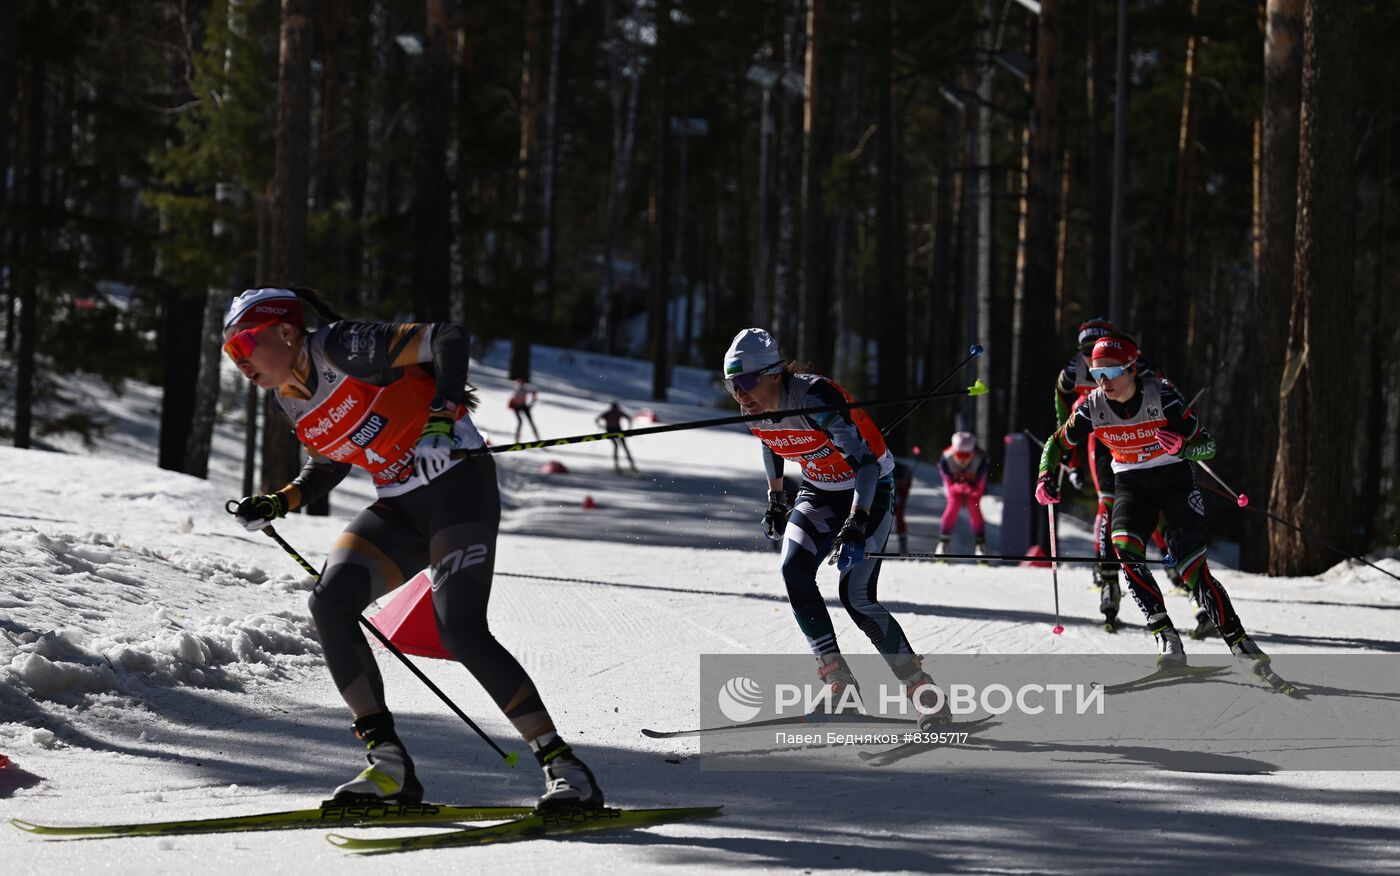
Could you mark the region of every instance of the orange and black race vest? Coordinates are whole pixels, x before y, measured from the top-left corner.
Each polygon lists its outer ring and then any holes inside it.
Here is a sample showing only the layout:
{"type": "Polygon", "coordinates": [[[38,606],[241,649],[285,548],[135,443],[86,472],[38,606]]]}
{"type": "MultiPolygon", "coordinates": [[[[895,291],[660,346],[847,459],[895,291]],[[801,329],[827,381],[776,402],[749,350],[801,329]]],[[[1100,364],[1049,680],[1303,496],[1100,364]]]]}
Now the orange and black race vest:
{"type": "Polygon", "coordinates": [[[1162,409],[1162,391],[1163,381],[1159,378],[1144,378],[1141,383],[1142,398],[1136,414],[1126,419],[1115,413],[1103,391],[1097,390],[1087,395],[1082,405],[1089,415],[1095,435],[1101,444],[1109,450],[1113,458],[1112,466],[1115,471],[1154,467],[1179,462],[1179,458],[1168,454],[1156,438],[1158,429],[1166,427],[1167,422],[1162,409]]]}
{"type": "MultiPolygon", "coordinates": [[[[382,387],[349,375],[330,362],[323,352],[324,339],[315,334],[309,336],[306,347],[316,384],[310,400],[280,394],[277,399],[292,421],[297,439],[308,448],[333,461],[352,464],[369,472],[380,495],[393,495],[416,486],[414,447],[427,420],[429,403],[436,393],[435,380],[424,368],[414,365],[404,367],[400,376],[382,387]]],[[[464,408],[459,410],[458,420],[467,415],[464,408]]]]}
{"type": "MultiPolygon", "coordinates": [[[[758,421],[749,424],[751,431],[777,455],[800,465],[803,478],[816,487],[829,490],[851,489],[855,482],[855,471],[846,459],[847,453],[859,460],[860,455],[869,454],[878,464],[881,477],[892,473],[894,463],[878,427],[862,409],[854,408],[844,414],[840,412],[814,415],[816,422],[827,422],[828,428],[813,428],[806,416],[787,417],[777,421],[758,421]],[[845,434],[840,448],[833,440],[833,432],[845,434]]],[[[835,389],[846,402],[853,398],[834,381],[813,374],[798,374],[789,376],[780,400],[781,410],[823,406],[832,402],[823,399],[814,391],[819,381],[835,389]]]]}

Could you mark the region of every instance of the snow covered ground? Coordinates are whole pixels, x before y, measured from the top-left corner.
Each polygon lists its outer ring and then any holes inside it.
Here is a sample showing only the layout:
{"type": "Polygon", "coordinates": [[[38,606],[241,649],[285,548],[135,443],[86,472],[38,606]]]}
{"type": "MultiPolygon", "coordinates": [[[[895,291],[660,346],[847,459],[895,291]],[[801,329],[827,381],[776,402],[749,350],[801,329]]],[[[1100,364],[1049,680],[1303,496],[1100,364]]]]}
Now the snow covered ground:
{"type": "MultiPolygon", "coordinates": [[[[771,772],[708,770],[692,739],[649,740],[638,729],[696,723],[700,654],[802,653],[773,554],[757,531],[765,487],[755,441],[737,427],[643,437],[630,442],[642,477],[614,475],[607,443],[501,456],[506,508],[491,617],[497,633],[533,674],[565,735],[581,748],[614,804],[633,806],[725,804],[721,820],[587,838],[362,858],[331,847],[317,831],[45,842],[0,824],[0,859],[9,873],[193,873],[420,872],[427,868],[508,872],[897,871],[1068,872],[1189,869],[1236,872],[1393,870],[1400,855],[1400,776],[1390,772],[1201,773],[1111,769],[771,772]],[[540,474],[547,460],[563,462],[570,474],[540,474]]],[[[209,482],[154,467],[154,391],[134,385],[119,399],[96,383],[71,383],[114,423],[96,452],[0,451],[0,751],[14,761],[0,772],[0,819],[79,823],[229,815],[309,806],[360,767],[348,717],[323,666],[304,604],[311,582],[273,541],[233,526],[222,504],[238,495],[240,427],[232,416],[221,423],[209,482]]],[[[1050,576],[1046,570],[887,562],[879,591],[921,653],[1014,654],[1153,652],[1130,603],[1123,610],[1134,625],[1113,638],[1101,632],[1084,570],[1061,572],[1065,635],[1054,637],[1050,576]]],[[[1244,620],[1270,653],[1395,653],[1396,582],[1369,568],[1340,566],[1314,579],[1274,579],[1219,569],[1244,620]]],[[[528,804],[542,788],[528,755],[511,771],[389,655],[380,653],[391,703],[431,799],[474,804],[528,804]]],[[[593,432],[593,418],[614,398],[671,422],[729,414],[703,373],[681,370],[671,404],[646,403],[650,369],[641,363],[544,348],[536,351],[537,421],[545,436],[593,432]]],[[[368,479],[354,478],[334,495],[332,518],[292,517],[278,531],[316,564],[348,516],[370,500],[368,479]]],[[[460,666],[422,659],[416,662],[497,740],[518,749],[507,724],[460,666]]],[[[476,421],[499,443],[514,432],[502,349],[472,370],[484,400],[476,421]]],[[[932,470],[921,465],[910,512],[911,550],[931,550],[941,504],[932,470]]],[[[835,601],[835,571],[822,570],[839,637],[851,652],[871,649],[835,601]]],[[[1066,521],[1065,551],[1088,550],[1085,528],[1066,521]]],[[[1224,655],[1216,639],[1187,645],[1192,654],[1224,655]]],[[[984,504],[995,535],[1001,506],[993,495],[984,504]]],[[[1185,600],[1170,597],[1184,623],[1185,600]]]]}

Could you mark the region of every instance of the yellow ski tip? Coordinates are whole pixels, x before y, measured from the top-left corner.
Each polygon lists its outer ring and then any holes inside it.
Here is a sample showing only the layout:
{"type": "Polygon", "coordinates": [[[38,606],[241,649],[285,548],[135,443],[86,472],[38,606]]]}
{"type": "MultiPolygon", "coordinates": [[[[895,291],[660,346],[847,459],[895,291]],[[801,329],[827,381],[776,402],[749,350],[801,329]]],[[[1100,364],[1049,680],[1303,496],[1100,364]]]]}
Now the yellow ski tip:
{"type": "Polygon", "coordinates": [[[983,395],[988,393],[989,389],[983,381],[979,378],[967,389],[968,395],[973,396],[983,395]]]}
{"type": "Polygon", "coordinates": [[[512,751],[505,755],[504,759],[506,763],[513,767],[517,766],[519,761],[519,753],[512,751]]]}
{"type": "Polygon", "coordinates": [[[338,847],[344,847],[348,845],[352,842],[352,838],[350,837],[334,833],[328,833],[325,837],[328,842],[338,847]]]}
{"type": "Polygon", "coordinates": [[[29,832],[36,832],[39,826],[27,821],[16,818],[8,819],[10,824],[19,829],[29,832]]]}

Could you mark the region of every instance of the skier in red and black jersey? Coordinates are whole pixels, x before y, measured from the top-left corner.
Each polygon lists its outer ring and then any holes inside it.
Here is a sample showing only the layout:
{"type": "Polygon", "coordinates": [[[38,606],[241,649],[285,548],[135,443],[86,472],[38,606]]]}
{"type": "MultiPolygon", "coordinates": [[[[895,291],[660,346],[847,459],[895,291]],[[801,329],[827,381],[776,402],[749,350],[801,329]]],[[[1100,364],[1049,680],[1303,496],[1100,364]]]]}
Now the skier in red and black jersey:
{"type": "Polygon", "coordinates": [[[1165,514],[1170,539],[1184,583],[1199,596],[1199,601],[1235,655],[1250,662],[1254,672],[1273,684],[1269,659],[1246,633],[1222,584],[1214,578],[1207,564],[1207,532],[1204,501],[1189,461],[1213,458],[1216,444],[1168,381],[1136,373],[1137,344],[1123,335],[1099,338],[1092,349],[1090,375],[1098,385],[1045,444],[1035,496],[1041,504],[1059,503],[1054,472],[1073,449],[1081,446],[1093,435],[1111,452],[1117,497],[1112,512],[1112,544],[1119,559],[1127,561],[1123,567],[1133,594],[1160,646],[1158,666],[1166,670],[1187,664],[1182,642],[1167,612],[1161,592],[1143,560],[1147,541],[1160,515],[1165,514]]]}
{"type": "Polygon", "coordinates": [[[224,322],[224,349],[247,380],[272,392],[310,456],[298,477],[275,493],[241,499],[235,515],[248,530],[257,530],[328,493],[357,465],[372,474],[378,499],[354,518],[332,548],[309,603],[330,673],[352,714],[355,734],[365,742],[368,767],[333,792],[336,801],[419,801],[424,791],[388,708],[381,674],[357,622],[361,613],[372,602],[427,567],[431,572],[434,615],[442,644],[478,680],[536,754],[547,780],[540,807],[602,807],[603,796],[591,772],[560,736],[531,678],[489,629],[487,615],[501,508],[494,463],[489,454],[453,460],[452,450],[481,448],[484,442],[469,416],[476,398],[466,387],[469,339],[452,324],[368,323],[338,319],[309,290],[249,289],[232,301],[224,322]],[[329,323],[311,332],[305,327],[301,298],[312,304],[329,323]]]}
{"type": "MultiPolygon", "coordinates": [[[[1111,455],[1092,434],[1084,446],[1075,448],[1068,464],[1071,484],[1077,489],[1083,490],[1086,482],[1085,468],[1097,494],[1097,506],[1093,529],[1093,544],[1095,555],[1107,559],[1112,556],[1108,527],[1115,501],[1115,482],[1111,455]]],[[[1075,409],[1096,386],[1089,372],[1089,358],[1095,343],[1103,337],[1123,336],[1109,320],[1098,316],[1079,325],[1076,352],[1057,376],[1055,387],[1056,427],[1062,426],[1075,409]]],[[[1100,592],[1100,610],[1105,618],[1105,627],[1110,631],[1116,628],[1121,592],[1118,566],[1110,562],[1093,566],[1094,581],[1100,592]]],[[[1169,553],[1163,524],[1160,520],[1152,535],[1153,541],[1164,555],[1169,553]]],[[[1139,356],[1136,367],[1138,375],[1145,378],[1156,376],[1156,371],[1144,357],[1139,356]]],[[[1185,589],[1175,569],[1170,569],[1168,575],[1176,586],[1185,589]]]]}
{"type": "MultiPolygon", "coordinates": [[[[752,421],[748,427],[762,443],[762,458],[768,481],[768,508],[762,520],[768,538],[782,542],[782,572],[793,613],[819,664],[819,676],[830,685],[836,703],[856,682],[838,647],[832,621],[815,581],[820,563],[831,551],[839,572],[839,598],[852,619],[885,658],[910,698],[930,709],[936,698],[919,688],[933,685],[899,624],[876,597],[881,560],[866,556],[884,549],[893,519],[894,461],[877,426],[862,409],[752,421]],[[783,481],[785,460],[799,465],[803,479],[790,509],[783,481]]],[[[776,341],[764,329],[750,328],[736,334],[724,359],[725,385],[746,414],[840,405],[852,399],[836,382],[797,366],[785,366],[776,341]]],[[[946,703],[942,710],[921,720],[925,727],[948,719],[946,703]]]]}

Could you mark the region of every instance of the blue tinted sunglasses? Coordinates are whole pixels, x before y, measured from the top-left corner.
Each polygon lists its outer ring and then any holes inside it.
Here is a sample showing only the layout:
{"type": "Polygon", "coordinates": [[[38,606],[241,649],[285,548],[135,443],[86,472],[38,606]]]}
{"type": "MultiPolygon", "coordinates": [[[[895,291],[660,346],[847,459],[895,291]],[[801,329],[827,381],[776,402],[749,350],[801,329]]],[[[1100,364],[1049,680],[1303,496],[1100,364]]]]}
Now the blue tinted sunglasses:
{"type": "Polygon", "coordinates": [[[727,378],[725,382],[731,393],[742,391],[750,394],[757,386],[760,378],[764,375],[777,372],[783,368],[782,363],[776,363],[760,370],[746,374],[742,374],[727,378]]]}
{"type": "Polygon", "coordinates": [[[1126,365],[1109,366],[1096,368],[1092,367],[1089,370],[1090,377],[1096,382],[1115,379],[1123,375],[1132,366],[1126,365]]]}

